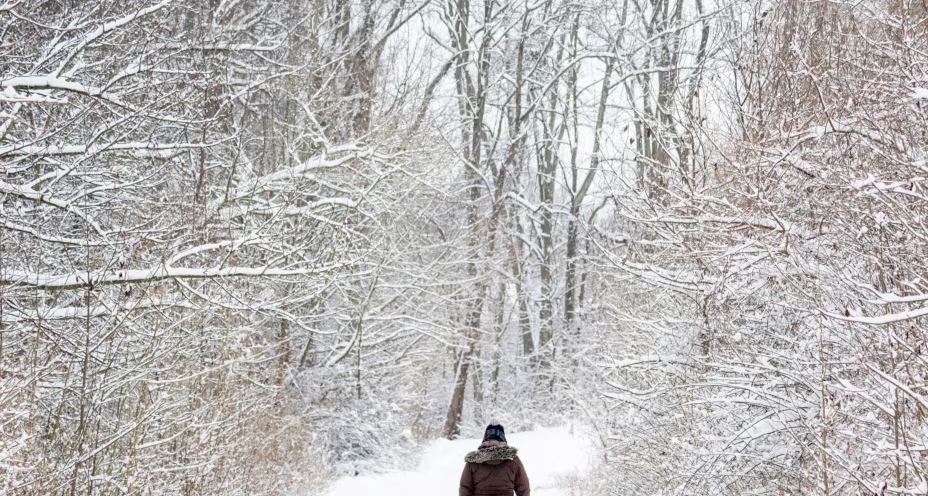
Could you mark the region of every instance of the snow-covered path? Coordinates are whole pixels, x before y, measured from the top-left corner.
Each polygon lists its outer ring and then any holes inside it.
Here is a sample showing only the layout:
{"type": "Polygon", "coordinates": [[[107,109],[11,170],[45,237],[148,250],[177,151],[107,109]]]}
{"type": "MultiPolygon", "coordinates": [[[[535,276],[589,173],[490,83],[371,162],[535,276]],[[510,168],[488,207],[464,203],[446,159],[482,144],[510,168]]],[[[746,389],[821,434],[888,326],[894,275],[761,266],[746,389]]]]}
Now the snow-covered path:
{"type": "MultiPolygon", "coordinates": [[[[326,496],[426,496],[457,495],[459,479],[464,465],[463,459],[466,453],[476,448],[479,443],[477,439],[462,439],[451,441],[441,439],[431,442],[425,449],[417,467],[411,471],[395,471],[378,474],[341,478],[333,484],[326,496]]],[[[520,433],[506,433],[509,444],[519,449],[519,456],[525,465],[532,487],[532,496],[570,496],[568,476],[583,472],[589,464],[591,452],[588,441],[578,434],[573,436],[567,427],[537,429],[520,433]]]]}

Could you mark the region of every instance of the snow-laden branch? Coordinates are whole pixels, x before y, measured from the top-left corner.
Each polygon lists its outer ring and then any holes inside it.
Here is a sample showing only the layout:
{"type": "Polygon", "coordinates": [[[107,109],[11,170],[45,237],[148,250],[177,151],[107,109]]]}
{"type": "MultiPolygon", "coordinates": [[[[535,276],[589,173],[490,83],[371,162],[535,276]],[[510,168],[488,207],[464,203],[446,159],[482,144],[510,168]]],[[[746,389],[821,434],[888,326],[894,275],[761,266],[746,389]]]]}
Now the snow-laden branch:
{"type": "MultiPolygon", "coordinates": [[[[229,200],[234,201],[239,201],[251,198],[259,194],[288,184],[305,177],[311,173],[343,167],[353,161],[370,156],[370,150],[351,144],[332,148],[306,161],[295,166],[276,171],[260,177],[243,181],[235,189],[229,200]]],[[[219,198],[210,207],[210,211],[220,212],[220,217],[227,218],[239,214],[238,207],[231,207],[220,210],[223,200],[219,198]]]]}
{"type": "Polygon", "coordinates": [[[338,168],[354,161],[372,157],[374,153],[369,149],[360,147],[354,144],[348,144],[329,149],[317,156],[300,164],[268,174],[259,178],[244,189],[248,191],[262,191],[282,182],[289,183],[297,179],[304,177],[308,174],[324,170],[338,168]]]}
{"type": "Polygon", "coordinates": [[[34,90],[54,90],[65,91],[103,99],[121,107],[129,107],[112,93],[104,91],[100,88],[61,78],[50,74],[45,75],[36,75],[18,76],[0,81],[0,90],[9,95],[20,95],[19,89],[34,90]]]}
{"type": "Polygon", "coordinates": [[[5,324],[11,324],[27,322],[32,323],[39,321],[52,321],[78,319],[90,317],[99,317],[115,315],[121,312],[128,312],[146,309],[171,307],[193,309],[198,308],[188,301],[165,299],[148,299],[112,305],[99,304],[88,306],[74,306],[47,308],[38,308],[25,310],[21,309],[9,309],[3,314],[1,322],[5,324]]]}
{"type": "Polygon", "coordinates": [[[870,303],[878,305],[917,303],[928,301],[928,294],[922,293],[902,296],[895,293],[881,291],[869,284],[865,284],[850,280],[851,283],[875,295],[877,297],[866,300],[870,303]]]}
{"type": "Polygon", "coordinates": [[[824,138],[830,134],[851,134],[860,136],[870,141],[890,147],[895,151],[905,154],[905,146],[897,141],[895,137],[885,134],[881,131],[872,128],[865,123],[849,122],[842,122],[838,120],[832,119],[828,124],[809,127],[799,132],[797,136],[798,140],[812,140],[824,138]]]}
{"type": "Polygon", "coordinates": [[[28,234],[42,241],[53,243],[75,246],[100,246],[102,243],[90,240],[46,234],[38,231],[37,229],[14,222],[8,221],[2,221],[0,225],[3,228],[28,234]]]}
{"type": "MultiPolygon", "coordinates": [[[[158,11],[174,1],[172,0],[163,0],[160,3],[143,8],[112,21],[106,22],[86,34],[81,38],[76,46],[59,65],[54,74],[55,76],[59,75],[67,68],[71,61],[87,48],[90,44],[104,36],[105,34],[110,33],[140,18],[158,11]]],[[[58,44],[50,51],[49,56],[50,56],[67,48],[68,44],[58,44]]]]}
{"type": "Polygon", "coordinates": [[[40,203],[44,203],[75,214],[89,224],[98,234],[102,235],[106,234],[105,230],[98,224],[94,218],[69,202],[34,190],[28,187],[11,184],[4,181],[0,180],[0,193],[8,194],[40,203]]]}
{"type": "Polygon", "coordinates": [[[146,269],[114,270],[99,270],[87,272],[76,272],[59,274],[47,273],[34,273],[18,270],[7,270],[0,277],[0,286],[16,285],[37,289],[54,290],[74,289],[95,286],[152,282],[169,279],[204,279],[234,277],[272,277],[317,275],[348,267],[347,263],[324,266],[290,269],[270,267],[247,267],[239,266],[202,268],[182,267],[172,267],[161,265],[146,269]]]}
{"type": "Polygon", "coordinates": [[[253,245],[259,243],[269,241],[269,239],[256,236],[251,236],[233,240],[226,240],[218,242],[202,244],[185,249],[175,254],[168,259],[167,265],[171,266],[184,258],[194,255],[214,250],[225,247],[232,247],[233,250],[243,246],[253,245]]]}
{"type": "Polygon", "coordinates": [[[167,152],[191,149],[208,148],[216,145],[212,143],[168,143],[146,142],[125,142],[118,143],[95,145],[9,145],[0,147],[0,156],[27,156],[31,157],[69,155],[95,154],[103,152],[131,151],[140,156],[148,156],[163,155],[167,152]]]}
{"type": "Polygon", "coordinates": [[[870,370],[879,376],[884,380],[890,383],[897,388],[902,391],[911,398],[918,403],[924,408],[928,409],[928,398],[914,391],[907,385],[901,382],[896,378],[884,372],[877,367],[870,363],[865,363],[866,368],[870,370]]]}
{"type": "Polygon", "coordinates": [[[748,215],[736,217],[730,217],[711,215],[698,215],[700,216],[688,217],[662,216],[654,218],[634,219],[639,222],[661,223],[686,225],[717,224],[758,228],[775,232],[781,232],[795,234],[804,237],[813,237],[828,231],[814,232],[797,225],[781,219],[773,220],[748,215]]]}
{"type": "MultiPolygon", "coordinates": [[[[4,87],[0,93],[0,102],[15,103],[15,104],[32,103],[55,104],[64,104],[68,103],[67,98],[59,98],[48,96],[46,92],[42,92],[38,91],[27,94],[23,94],[18,92],[15,87],[4,87]]],[[[12,120],[12,116],[9,115],[8,122],[12,120]]]]}
{"type": "Polygon", "coordinates": [[[922,317],[928,316],[928,307],[915,309],[901,312],[892,313],[874,317],[858,316],[849,316],[833,313],[826,313],[827,316],[838,320],[871,325],[885,325],[915,319],[922,317]]]}
{"type": "Polygon", "coordinates": [[[223,51],[246,52],[272,52],[280,48],[280,43],[269,45],[265,45],[250,43],[211,43],[207,44],[185,43],[167,43],[158,46],[159,49],[176,50],[205,51],[223,51]]]}
{"type": "MultiPolygon", "coordinates": [[[[360,198],[369,193],[360,191],[354,192],[359,198],[351,198],[352,191],[339,189],[341,196],[324,197],[311,200],[302,205],[280,204],[276,198],[269,199],[257,198],[262,194],[293,190],[295,182],[323,172],[341,169],[351,170],[352,165],[360,161],[368,160],[388,162],[393,157],[377,153],[373,149],[352,144],[347,144],[330,148],[316,156],[300,164],[273,172],[260,177],[242,181],[234,190],[227,203],[222,199],[218,199],[210,206],[210,210],[218,212],[220,218],[227,219],[247,214],[297,216],[314,216],[319,209],[341,207],[355,210],[360,208],[360,198]]],[[[370,213],[360,212],[370,217],[370,213]]]]}

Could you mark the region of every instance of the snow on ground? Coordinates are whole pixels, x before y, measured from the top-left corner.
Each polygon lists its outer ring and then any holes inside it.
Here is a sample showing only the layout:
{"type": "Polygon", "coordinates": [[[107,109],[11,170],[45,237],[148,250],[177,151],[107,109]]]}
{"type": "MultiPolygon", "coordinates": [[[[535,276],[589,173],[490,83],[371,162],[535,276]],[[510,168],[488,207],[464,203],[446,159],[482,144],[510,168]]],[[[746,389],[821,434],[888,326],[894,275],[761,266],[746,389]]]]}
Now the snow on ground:
{"type": "MultiPolygon", "coordinates": [[[[456,495],[466,453],[475,449],[480,441],[476,439],[460,439],[452,441],[441,439],[433,441],[426,446],[416,468],[409,471],[393,471],[377,474],[341,477],[331,487],[326,496],[423,496],[456,495]]],[[[519,449],[519,456],[525,467],[531,483],[533,496],[569,496],[567,476],[582,472],[589,466],[593,453],[588,440],[575,430],[573,435],[569,427],[539,428],[532,431],[506,434],[510,445],[519,449]]]]}

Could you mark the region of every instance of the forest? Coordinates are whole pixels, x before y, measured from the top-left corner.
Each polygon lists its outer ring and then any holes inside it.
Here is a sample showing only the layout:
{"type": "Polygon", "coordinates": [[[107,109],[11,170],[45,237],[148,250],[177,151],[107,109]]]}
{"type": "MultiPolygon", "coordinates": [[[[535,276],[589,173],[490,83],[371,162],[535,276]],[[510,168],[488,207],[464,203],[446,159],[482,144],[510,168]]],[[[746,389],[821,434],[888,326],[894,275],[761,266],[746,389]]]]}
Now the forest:
{"type": "Polygon", "coordinates": [[[928,495],[928,0],[0,0],[0,495],[321,495],[335,478],[398,451],[409,457],[428,440],[480,436],[488,419],[500,419],[511,432],[578,424],[589,434],[595,463],[577,496],[928,495]]]}

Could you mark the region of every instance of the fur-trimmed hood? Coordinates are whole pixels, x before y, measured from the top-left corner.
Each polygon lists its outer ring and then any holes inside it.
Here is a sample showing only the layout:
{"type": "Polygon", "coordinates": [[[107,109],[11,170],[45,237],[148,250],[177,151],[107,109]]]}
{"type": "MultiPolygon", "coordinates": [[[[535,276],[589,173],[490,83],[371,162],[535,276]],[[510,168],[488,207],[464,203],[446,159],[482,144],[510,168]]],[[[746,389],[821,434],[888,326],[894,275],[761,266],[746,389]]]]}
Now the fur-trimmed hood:
{"type": "Polygon", "coordinates": [[[484,447],[469,453],[465,456],[465,462],[470,463],[483,463],[507,460],[513,460],[516,456],[518,452],[516,448],[505,445],[484,447]]]}

